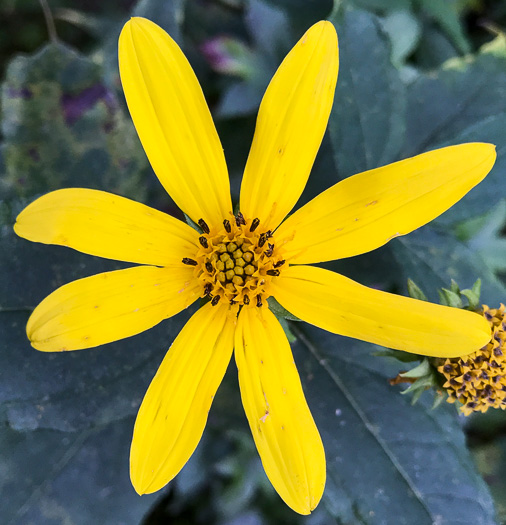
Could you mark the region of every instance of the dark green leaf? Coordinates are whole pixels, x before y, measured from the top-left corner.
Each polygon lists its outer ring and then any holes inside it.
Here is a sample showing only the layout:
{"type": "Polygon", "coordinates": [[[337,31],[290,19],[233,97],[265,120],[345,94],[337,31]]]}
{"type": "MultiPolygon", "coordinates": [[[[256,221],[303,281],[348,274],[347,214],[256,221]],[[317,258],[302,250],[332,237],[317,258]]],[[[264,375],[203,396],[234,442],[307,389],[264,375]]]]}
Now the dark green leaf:
{"type": "Polygon", "coordinates": [[[383,28],[388,34],[392,45],[391,56],[392,61],[397,67],[401,66],[416,47],[420,38],[421,32],[421,24],[413,12],[407,9],[397,9],[389,12],[382,21],[383,28]]]}
{"type": "Polygon", "coordinates": [[[327,483],[324,499],[325,504],[338,523],[379,524],[395,523],[401,525],[444,523],[495,525],[493,503],[484,482],[476,472],[465,444],[465,439],[454,408],[446,405],[434,411],[430,409],[430,395],[424,394],[417,406],[411,406],[410,399],[399,394],[399,389],[388,385],[388,378],[396,375],[398,370],[386,360],[370,357],[372,345],[331,335],[298,323],[294,328],[298,339],[295,354],[307,397],[326,448],[327,464],[327,483]]]}
{"type": "Polygon", "coordinates": [[[404,136],[405,90],[398,73],[391,63],[388,39],[384,36],[377,18],[365,12],[357,11],[346,11],[334,20],[339,35],[340,57],[340,67],[334,106],[330,117],[329,126],[339,178],[341,178],[397,160],[404,136]]]}
{"type": "Polygon", "coordinates": [[[499,37],[493,43],[485,46],[477,56],[455,59],[448,62],[439,70],[426,75],[422,75],[409,87],[406,140],[403,157],[409,156],[447,145],[475,141],[492,143],[497,145],[498,158],[495,166],[487,178],[458,203],[438,219],[438,223],[447,225],[486,213],[488,208],[496,204],[505,194],[497,189],[502,188],[506,171],[506,145],[504,139],[504,131],[506,124],[506,99],[504,95],[506,82],[506,39],[499,37]]]}
{"type": "Polygon", "coordinates": [[[437,290],[446,286],[452,278],[464,288],[472,286],[479,277],[482,282],[481,301],[490,305],[499,305],[506,296],[506,289],[502,284],[492,273],[480,256],[449,234],[435,231],[428,226],[397,239],[390,243],[391,248],[402,269],[406,278],[412,278],[422,287],[431,301],[437,302],[437,290]]]}
{"type": "Polygon", "coordinates": [[[180,39],[180,28],[184,18],[184,9],[186,0],[165,0],[161,2],[158,0],[140,0],[136,5],[131,15],[147,18],[160,26],[167,32],[178,42],[180,39]]]}
{"type": "Polygon", "coordinates": [[[29,196],[66,186],[85,187],[103,189],[142,200],[144,195],[140,173],[147,166],[147,162],[131,122],[119,105],[115,95],[103,82],[100,68],[94,63],[62,45],[47,46],[33,56],[16,58],[9,64],[2,92],[2,132],[4,136],[3,154],[6,173],[5,183],[21,196],[29,196]]]}
{"type": "Polygon", "coordinates": [[[128,469],[128,455],[134,419],[129,418],[112,425],[85,430],[77,433],[68,433],[46,430],[27,432],[4,429],[0,435],[0,469],[2,473],[2,522],[6,525],[51,524],[78,524],[93,523],[107,525],[116,525],[122,523],[138,523],[156,499],[155,495],[138,496],[130,484],[128,469]]]}
{"type": "Polygon", "coordinates": [[[331,12],[334,4],[333,0],[267,0],[268,3],[277,8],[284,10],[288,17],[295,36],[298,39],[312,25],[320,20],[327,18],[331,12]]]}

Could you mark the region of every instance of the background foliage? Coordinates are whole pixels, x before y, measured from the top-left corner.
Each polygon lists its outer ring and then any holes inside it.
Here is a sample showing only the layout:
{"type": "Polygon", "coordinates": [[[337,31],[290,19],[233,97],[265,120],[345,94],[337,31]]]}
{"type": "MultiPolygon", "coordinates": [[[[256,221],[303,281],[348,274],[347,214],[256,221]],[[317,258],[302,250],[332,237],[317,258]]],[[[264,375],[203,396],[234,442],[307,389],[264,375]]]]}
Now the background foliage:
{"type": "Polygon", "coordinates": [[[338,27],[341,63],[336,98],[326,136],[302,202],[348,175],[437,147],[473,140],[488,141],[498,145],[498,161],[491,175],[456,206],[433,223],[370,254],[325,265],[368,285],[405,294],[406,278],[412,278],[437,302],[437,289],[455,278],[464,289],[482,277],[482,300],[493,307],[506,300],[505,178],[506,168],[506,8],[503,2],[476,0],[284,0],[178,0],[50,1],[58,38],[50,42],[39,3],[28,0],[6,0],[0,6],[0,72],[2,76],[0,158],[0,493],[3,524],[172,524],[267,525],[280,523],[335,524],[492,524],[506,521],[506,416],[497,412],[463,421],[451,405],[432,410],[430,393],[414,406],[387,382],[399,372],[398,364],[371,355],[378,347],[335,336],[299,323],[292,323],[295,357],[309,403],[324,441],[328,463],[328,480],[323,503],[309,518],[298,517],[282,504],[264,475],[242,412],[233,363],[216,398],[203,441],[182,473],[161,493],[140,498],[132,491],[128,476],[128,452],[134,418],[144,392],[169,345],[189,315],[185,312],[144,334],[100,348],[60,355],[34,352],[26,340],[24,326],[32,308],[58,285],[120,265],[59,248],[32,244],[15,237],[11,227],[18,211],[37,196],[55,188],[79,186],[103,189],[139,200],[170,213],[178,213],[151,171],[126,110],[117,72],[116,42],[122,24],[132,15],[146,16],[164,27],[183,47],[197,73],[214,114],[230,168],[235,196],[253,132],[256,111],[267,83],[287,51],[313,22],[327,17],[338,27]]]}

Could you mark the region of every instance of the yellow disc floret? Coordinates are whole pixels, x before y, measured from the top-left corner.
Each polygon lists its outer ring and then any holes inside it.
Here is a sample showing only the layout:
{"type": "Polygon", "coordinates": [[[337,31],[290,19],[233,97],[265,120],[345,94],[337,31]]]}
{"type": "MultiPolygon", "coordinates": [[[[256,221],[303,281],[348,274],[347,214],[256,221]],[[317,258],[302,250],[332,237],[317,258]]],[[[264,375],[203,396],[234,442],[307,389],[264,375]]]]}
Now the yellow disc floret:
{"type": "Polygon", "coordinates": [[[195,275],[202,283],[202,296],[210,297],[213,305],[223,300],[239,305],[261,307],[270,295],[269,286],[271,279],[279,275],[285,262],[276,247],[274,236],[270,230],[262,231],[259,219],[248,220],[240,213],[223,221],[223,225],[218,228],[211,228],[201,219],[198,223],[203,232],[199,239],[200,246],[196,254],[182,260],[184,264],[195,266],[195,275]]]}
{"type": "Polygon", "coordinates": [[[438,367],[438,371],[445,377],[446,381],[443,386],[448,394],[448,402],[459,401],[462,405],[461,410],[466,416],[475,411],[486,412],[490,407],[506,409],[506,320],[505,307],[502,303],[499,309],[490,309],[484,304],[482,314],[489,322],[491,326],[491,340],[484,348],[464,357],[447,359],[442,365],[438,367]]]}

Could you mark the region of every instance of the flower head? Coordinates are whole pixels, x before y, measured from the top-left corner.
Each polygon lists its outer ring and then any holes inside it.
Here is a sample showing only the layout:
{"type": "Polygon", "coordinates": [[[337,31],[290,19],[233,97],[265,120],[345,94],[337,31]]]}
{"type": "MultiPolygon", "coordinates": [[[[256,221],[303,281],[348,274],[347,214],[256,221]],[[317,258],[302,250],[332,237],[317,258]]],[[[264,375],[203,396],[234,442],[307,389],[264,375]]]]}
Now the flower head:
{"type": "Polygon", "coordinates": [[[283,61],[264,95],[241,187],[239,213],[234,215],[223,151],[197,79],[177,44],[157,24],[135,17],[124,26],[119,43],[120,72],[128,106],[141,141],[155,173],[172,198],[200,228],[200,232],[164,213],[108,193],[83,189],[60,190],[44,196],[28,206],[18,217],[15,232],[29,240],[68,246],[90,254],[141,265],[82,279],[58,288],[35,309],[26,327],[32,346],[43,351],[73,350],[92,347],[140,333],[189,306],[201,296],[209,301],[193,315],[173,343],[146,393],[136,420],[131,451],[131,479],[138,493],[152,493],[167,484],[185,464],[200,440],[213,398],[234,351],[237,364],[242,401],[266,473],[283,500],[297,512],[307,514],[318,505],[325,483],[325,458],[321,439],[308,408],[286,336],[266,300],[272,295],[292,314],[328,331],[415,353],[444,357],[466,355],[489,341],[489,324],[475,314],[369,289],[349,279],[311,264],[365,253],[415,229],[441,214],[484,178],[495,162],[494,146],[487,144],[467,144],[441,149],[360,174],[336,184],[285,219],[301,196],[324,134],[333,101],[338,69],[337,36],[330,22],[320,22],[311,27],[283,61]]]}
{"type": "Polygon", "coordinates": [[[482,314],[489,323],[491,328],[491,336],[488,344],[481,349],[463,357],[448,359],[438,367],[438,371],[445,377],[446,381],[443,386],[448,394],[447,401],[451,403],[458,401],[462,405],[460,409],[466,416],[474,412],[485,412],[490,408],[497,408],[506,409],[506,316],[505,307],[502,303],[499,309],[491,309],[484,304],[482,314]]]}

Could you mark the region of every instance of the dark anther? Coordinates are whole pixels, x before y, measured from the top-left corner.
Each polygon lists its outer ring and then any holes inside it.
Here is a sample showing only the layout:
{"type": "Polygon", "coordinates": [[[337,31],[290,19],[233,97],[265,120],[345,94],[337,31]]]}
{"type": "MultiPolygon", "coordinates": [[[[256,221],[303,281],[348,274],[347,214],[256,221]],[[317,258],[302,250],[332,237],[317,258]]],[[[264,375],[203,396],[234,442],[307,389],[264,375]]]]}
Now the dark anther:
{"type": "Polygon", "coordinates": [[[230,305],[235,305],[236,303],[237,302],[233,299],[230,300],[230,305]]]}
{"type": "Polygon", "coordinates": [[[231,233],[231,228],[230,221],[226,219],[223,222],[224,227],[227,233],[231,233]]]}
{"type": "Polygon", "coordinates": [[[472,378],[471,374],[467,373],[466,372],[463,376],[463,380],[467,382],[471,380],[472,378]]]}
{"type": "Polygon", "coordinates": [[[443,368],[443,371],[446,373],[451,373],[453,369],[453,367],[449,364],[445,364],[443,368]]]}
{"type": "Polygon", "coordinates": [[[206,222],[205,222],[202,218],[198,220],[198,225],[200,226],[204,233],[209,234],[210,232],[210,230],[206,222]]]}
{"type": "Polygon", "coordinates": [[[276,269],[270,269],[272,270],[267,270],[266,274],[272,276],[278,276],[280,275],[280,271],[276,269]]]}
{"type": "Polygon", "coordinates": [[[208,248],[208,241],[206,237],[202,236],[200,236],[199,239],[199,241],[202,247],[204,248],[208,248]]]}
{"type": "Polygon", "coordinates": [[[243,298],[243,301],[245,305],[248,305],[250,302],[249,296],[246,293],[243,298]]]}
{"type": "Polygon", "coordinates": [[[274,244],[268,243],[268,249],[264,252],[267,257],[271,257],[273,253],[274,248],[274,244]]]}
{"type": "Polygon", "coordinates": [[[217,295],[212,299],[211,304],[212,306],[216,306],[220,300],[221,296],[219,295],[217,295]]]}
{"type": "Polygon", "coordinates": [[[246,225],[246,222],[242,213],[239,211],[235,217],[236,224],[239,228],[242,225],[246,225]]]}
{"type": "Polygon", "coordinates": [[[278,268],[282,266],[286,261],[285,260],[281,260],[277,262],[273,265],[274,268],[278,268]]]}
{"type": "Polygon", "coordinates": [[[255,218],[252,222],[250,227],[249,230],[250,232],[254,232],[257,227],[259,226],[260,222],[261,221],[257,218],[255,218]]]}
{"type": "Polygon", "coordinates": [[[257,307],[261,307],[262,305],[261,295],[257,295],[256,300],[256,305],[257,307]]]}
{"type": "Polygon", "coordinates": [[[204,293],[206,296],[210,296],[212,291],[213,287],[212,283],[206,283],[204,287],[204,293]]]}
{"type": "Polygon", "coordinates": [[[266,233],[262,233],[259,238],[258,245],[259,248],[263,247],[263,246],[267,240],[267,236],[266,233]]]}
{"type": "Polygon", "coordinates": [[[272,238],[273,234],[271,230],[267,230],[269,231],[265,232],[267,239],[272,238]]]}
{"type": "Polygon", "coordinates": [[[209,261],[205,263],[205,267],[208,272],[211,273],[213,272],[213,267],[211,263],[211,261],[210,263],[209,261]]]}
{"type": "Polygon", "coordinates": [[[183,258],[182,260],[183,264],[189,265],[192,266],[197,266],[198,262],[190,258],[183,258]]]}

